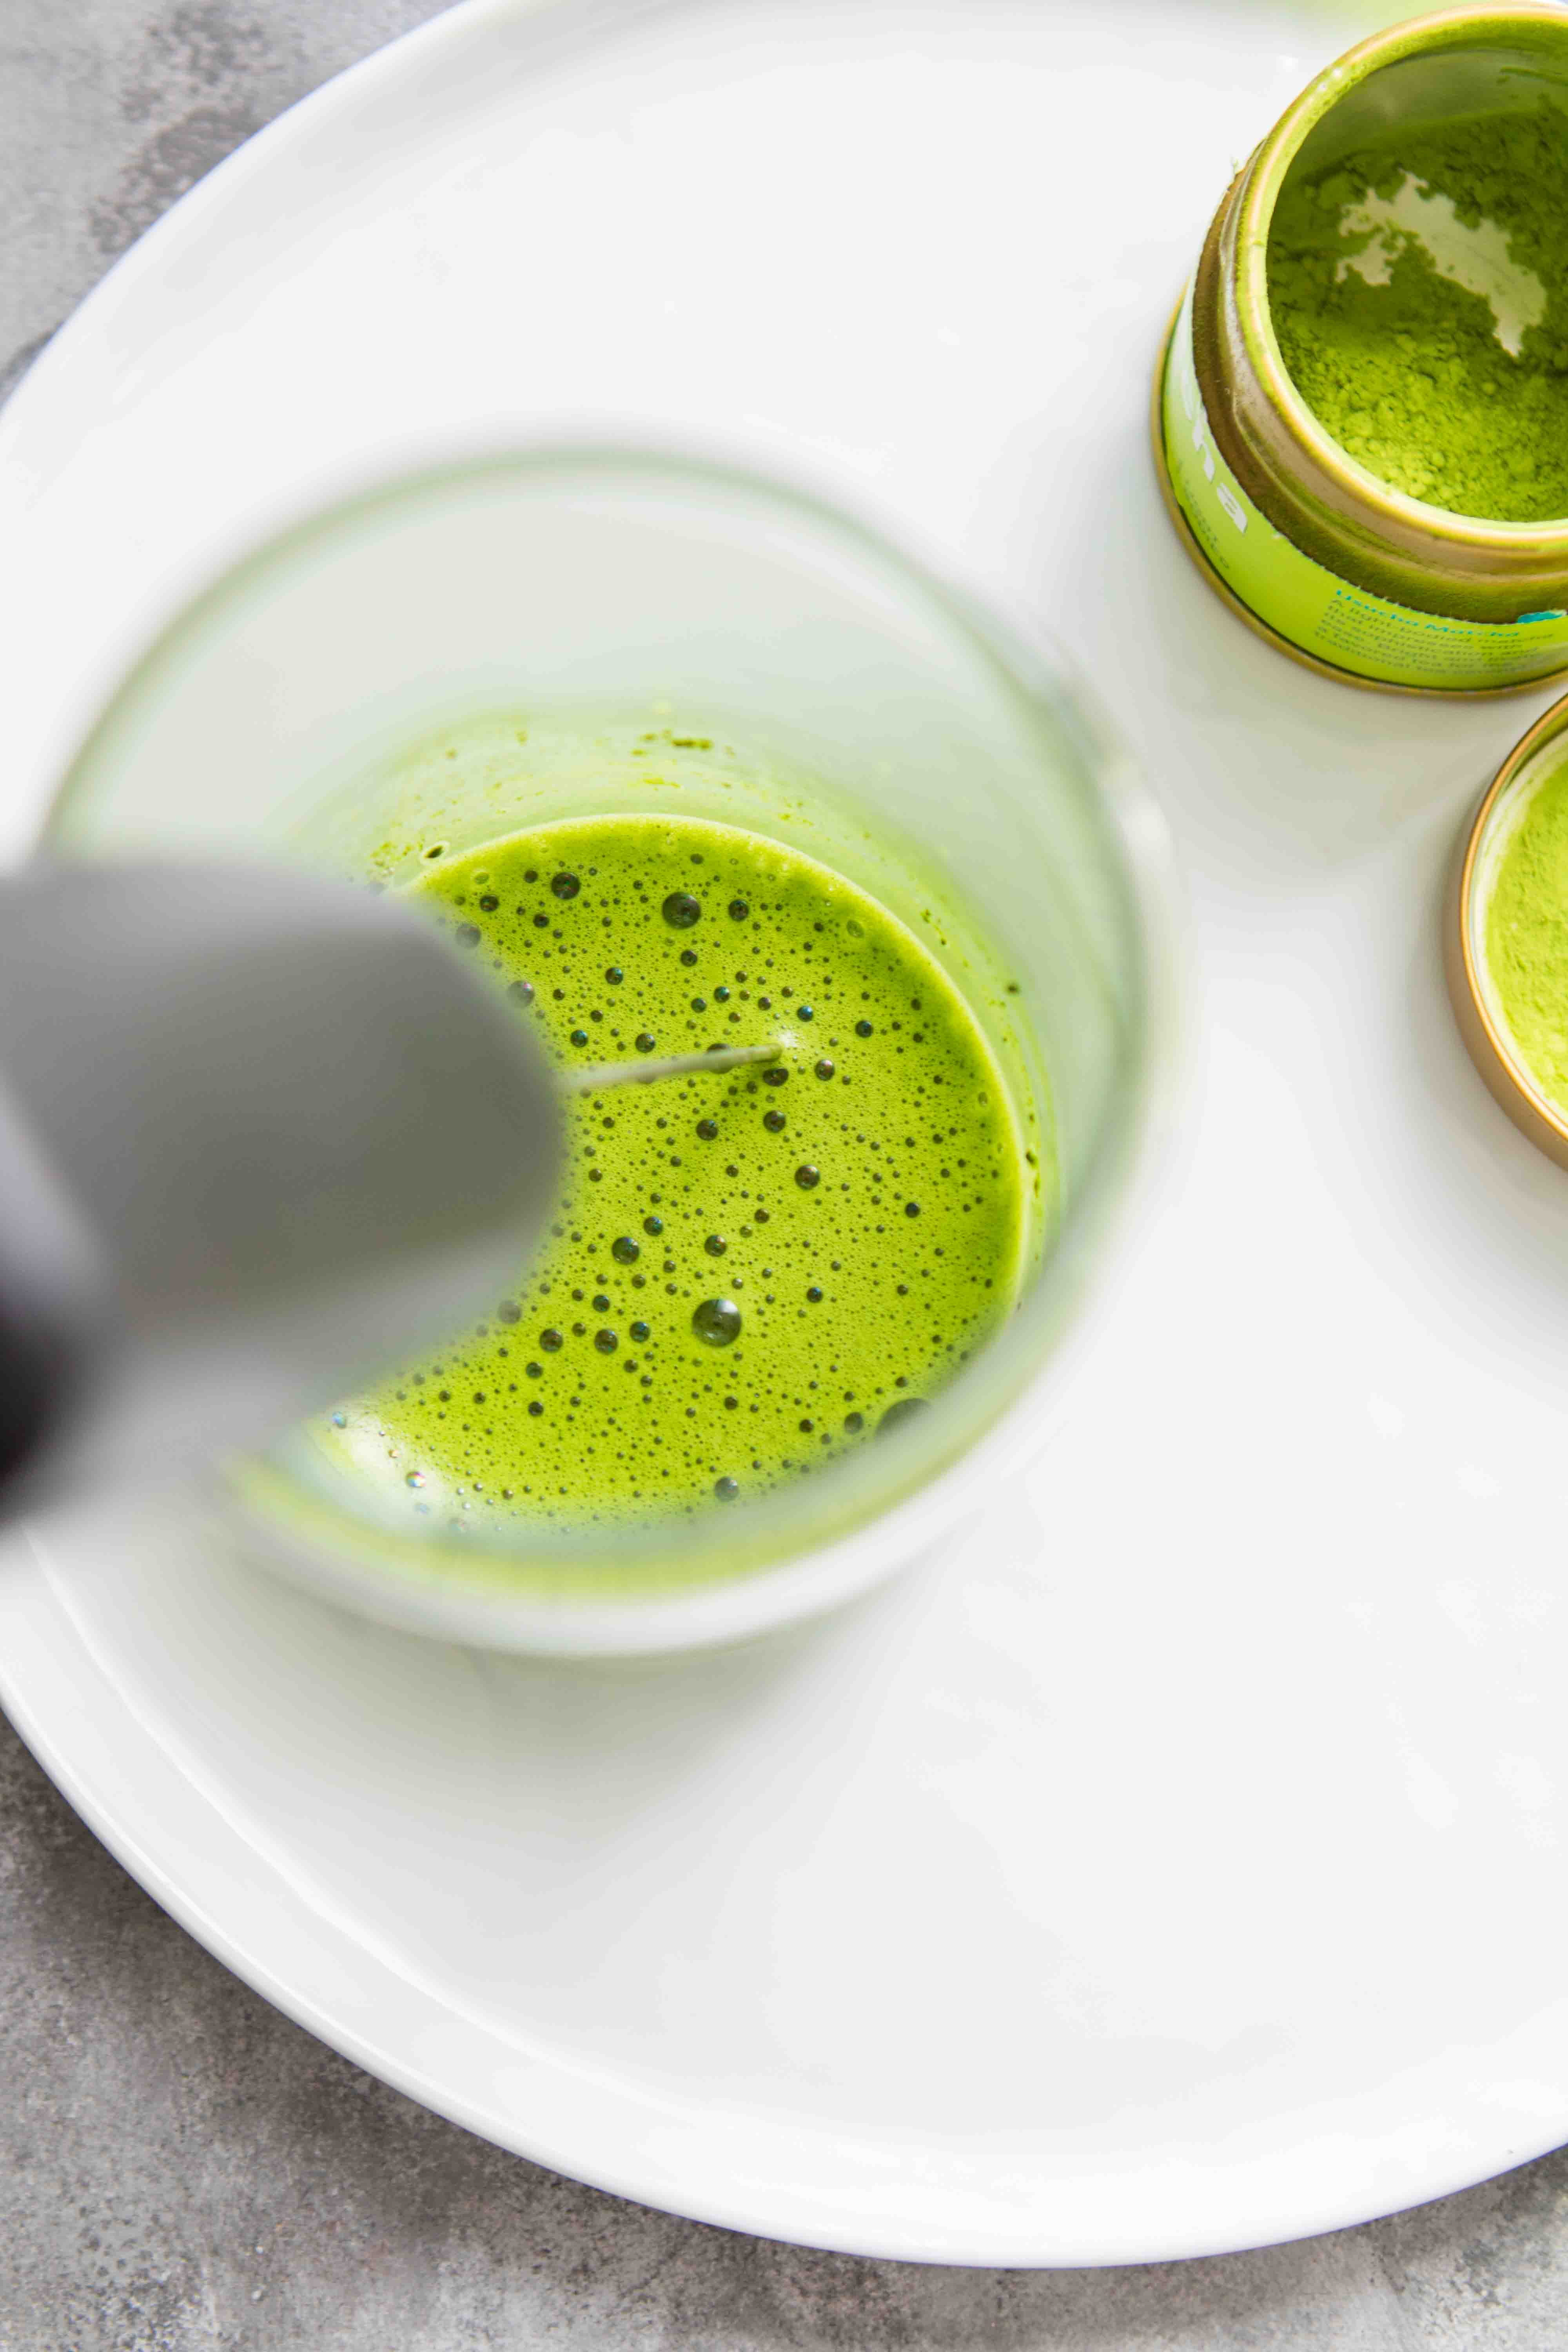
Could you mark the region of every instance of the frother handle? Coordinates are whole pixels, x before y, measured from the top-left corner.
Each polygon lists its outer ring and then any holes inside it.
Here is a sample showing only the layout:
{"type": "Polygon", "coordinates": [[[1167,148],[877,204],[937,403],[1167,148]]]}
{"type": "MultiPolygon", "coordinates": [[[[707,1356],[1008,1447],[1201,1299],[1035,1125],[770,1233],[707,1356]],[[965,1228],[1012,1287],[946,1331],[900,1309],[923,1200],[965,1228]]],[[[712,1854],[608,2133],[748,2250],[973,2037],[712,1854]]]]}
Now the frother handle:
{"type": "Polygon", "coordinates": [[[560,1110],[542,1059],[500,997],[425,919],[394,898],[265,868],[150,866],[35,867],[0,883],[0,1514],[57,1491],[152,1474],[259,1439],[410,1349],[437,1340],[511,1289],[555,1185],[560,1110]]]}

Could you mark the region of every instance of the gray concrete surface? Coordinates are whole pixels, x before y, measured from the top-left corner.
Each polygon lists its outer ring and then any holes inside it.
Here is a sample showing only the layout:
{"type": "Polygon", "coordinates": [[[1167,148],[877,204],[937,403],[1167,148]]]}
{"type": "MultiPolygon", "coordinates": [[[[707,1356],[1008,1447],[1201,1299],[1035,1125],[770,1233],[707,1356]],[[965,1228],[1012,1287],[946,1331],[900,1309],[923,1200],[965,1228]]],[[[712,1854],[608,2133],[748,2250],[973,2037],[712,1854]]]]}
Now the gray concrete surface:
{"type": "MultiPolygon", "coordinates": [[[[0,1723],[0,2352],[474,2352],[547,2346],[579,2352],[1560,2352],[1568,2342],[1568,2152],[1406,2217],[1304,2245],[1184,2265],[1081,2274],[940,2271],[832,2257],[744,2239],[631,2208],[505,2156],[425,2113],[322,2048],[237,1983],[155,1907],[109,1858],[0,1723]]],[[[438,10],[426,0],[0,0],[0,391],[12,381],[121,248],[253,128],[355,57],[438,10]]]]}

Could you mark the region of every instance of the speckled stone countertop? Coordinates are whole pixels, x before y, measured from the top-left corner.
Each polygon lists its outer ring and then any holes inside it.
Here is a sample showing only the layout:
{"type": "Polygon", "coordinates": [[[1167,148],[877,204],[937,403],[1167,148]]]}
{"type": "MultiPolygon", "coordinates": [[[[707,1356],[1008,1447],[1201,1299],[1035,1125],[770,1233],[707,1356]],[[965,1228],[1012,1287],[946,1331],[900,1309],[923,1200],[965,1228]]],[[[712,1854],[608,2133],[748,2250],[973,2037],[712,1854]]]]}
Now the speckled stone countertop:
{"type": "MultiPolygon", "coordinates": [[[[0,1723],[0,2352],[466,2352],[545,2345],[590,2352],[1559,2352],[1568,2339],[1568,2151],[1437,2205],[1365,2229],[1264,2253],[1137,2270],[1089,2273],[963,2272],[850,2260],[750,2240],[632,2208],[498,2152],[367,2078],[269,2009],[168,1920],[100,1848],[0,1723]]],[[[312,86],[437,9],[429,0],[0,0],[0,392],[5,390],[114,257],[232,146],[312,86]]]]}

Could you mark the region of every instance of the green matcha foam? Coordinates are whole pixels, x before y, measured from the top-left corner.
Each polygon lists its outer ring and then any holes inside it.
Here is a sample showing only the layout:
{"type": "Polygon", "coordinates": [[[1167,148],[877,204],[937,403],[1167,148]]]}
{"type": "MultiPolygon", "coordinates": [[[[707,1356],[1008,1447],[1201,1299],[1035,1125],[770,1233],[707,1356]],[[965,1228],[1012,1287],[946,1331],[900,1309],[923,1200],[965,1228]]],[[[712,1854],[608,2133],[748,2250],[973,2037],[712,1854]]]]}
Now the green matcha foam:
{"type": "Polygon", "coordinates": [[[1005,1086],[972,1013],[920,940],[874,898],[815,860],[742,829],[704,820],[620,814],[560,821],[431,862],[413,887],[565,1067],[776,1038],[778,1066],[598,1094],[567,1106],[568,1184],[544,1250],[485,1320],[340,1410],[321,1431],[333,1451],[403,1490],[411,1514],[568,1528],[706,1510],[782,1486],[919,1408],[1000,1325],[1018,1293],[1026,1227],[1027,1170],[1005,1086]]]}

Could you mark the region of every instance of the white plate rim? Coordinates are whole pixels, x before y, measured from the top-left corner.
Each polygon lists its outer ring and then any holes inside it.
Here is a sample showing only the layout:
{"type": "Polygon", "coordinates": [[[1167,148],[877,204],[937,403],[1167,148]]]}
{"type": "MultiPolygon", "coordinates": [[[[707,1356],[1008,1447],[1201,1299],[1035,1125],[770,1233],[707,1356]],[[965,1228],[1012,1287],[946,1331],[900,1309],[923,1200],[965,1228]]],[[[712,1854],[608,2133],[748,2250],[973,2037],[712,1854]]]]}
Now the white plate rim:
{"type": "Polygon", "coordinates": [[[0,1701],[34,1757],[91,1830],[144,1890],[220,1962],[266,2000],[342,2055],[432,2111],[526,2159],[623,2199],[710,2225],[863,2258],[968,2267],[1079,2269],[1145,2264],[1241,2252],[1352,2227],[1455,2192],[1556,2147],[1558,2133],[1502,2140],[1441,2164],[1413,2162],[1396,2143],[1365,2155],[1385,2186],[1370,2206],[1365,2186],[1348,2188],[1342,2141],[1292,2157],[1292,2191],[1283,2203],[1271,2168],[1260,2190],[1258,2167],[1202,2166],[1208,2184],[1223,2179],[1226,2222],[1162,2231],[1149,2220],[1170,2175],[1105,2171],[1086,2200],[1089,2211],[1063,2231],[1046,2210],[1026,2228],[861,2218],[854,2221],[799,2179],[733,2186],[733,2148],[719,2145],[705,2168],[663,2167],[647,2141],[648,2099],[611,2085],[605,2105],[624,2131],[621,2159],[605,2159],[598,2114],[584,2130],[578,2115],[587,2078],[563,2063],[527,2059],[492,2034],[497,2063],[528,2074],[527,2092],[559,2106],[548,2121],[520,2124],[514,2105],[463,2094],[374,2031],[358,2027],[304,1981],[313,1974],[353,1974],[395,2002],[430,2010],[437,2026],[486,2039],[483,2028],[450,2014],[300,1895],[163,1746],[100,1668],[57,1592],[45,1541],[13,1537],[0,1558],[0,1701]],[[254,1915],[243,1935],[231,1929],[181,1870],[177,1851],[187,1840],[199,1843],[209,1874],[244,1882],[254,1915]],[[132,1753],[142,1769],[125,1772],[132,1753]]]}

